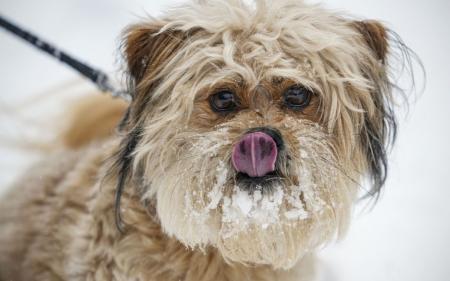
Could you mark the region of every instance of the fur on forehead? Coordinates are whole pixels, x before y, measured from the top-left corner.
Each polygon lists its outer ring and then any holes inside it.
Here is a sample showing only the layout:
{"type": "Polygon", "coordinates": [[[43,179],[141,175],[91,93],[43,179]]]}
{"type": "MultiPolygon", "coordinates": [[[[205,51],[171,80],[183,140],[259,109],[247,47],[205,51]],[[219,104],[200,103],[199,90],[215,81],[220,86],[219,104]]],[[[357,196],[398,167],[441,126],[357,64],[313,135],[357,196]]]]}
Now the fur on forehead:
{"type": "MultiPolygon", "coordinates": [[[[122,148],[118,153],[117,162],[122,171],[120,178],[128,176],[132,164],[136,167],[143,160],[145,147],[162,146],[175,132],[180,131],[187,125],[197,96],[226,81],[244,82],[252,88],[275,78],[284,78],[313,89],[320,97],[321,124],[335,137],[339,157],[360,161],[360,173],[369,175],[373,184],[373,193],[377,193],[383,184],[386,176],[386,148],[391,130],[395,131],[395,120],[391,106],[391,85],[388,76],[386,56],[389,51],[387,30],[376,21],[354,21],[316,5],[309,5],[297,0],[257,0],[250,4],[237,0],[225,0],[203,1],[198,0],[173,9],[159,19],[131,26],[125,33],[123,49],[130,76],[130,85],[133,98],[130,109],[123,123],[128,132],[122,143],[122,148]]],[[[118,193],[119,198],[125,180],[119,180],[118,193]]]]}
{"type": "MultiPolygon", "coordinates": [[[[243,81],[254,88],[263,81],[270,81],[274,78],[285,78],[313,89],[322,96],[322,104],[329,107],[323,109],[323,119],[331,131],[336,130],[341,131],[345,129],[341,120],[353,117],[356,126],[348,126],[347,130],[363,126],[361,111],[373,115],[376,109],[371,94],[372,89],[385,87],[384,66],[376,50],[371,47],[387,46],[385,35],[372,41],[374,46],[367,45],[363,35],[371,36],[371,32],[360,33],[371,29],[369,25],[359,24],[316,6],[307,5],[299,1],[278,1],[260,0],[249,6],[241,1],[197,1],[174,9],[160,20],[134,27],[129,30],[125,45],[125,50],[130,71],[138,93],[143,93],[145,102],[138,98],[140,104],[147,104],[149,99],[155,102],[162,102],[161,106],[166,109],[169,104],[177,111],[181,105],[188,116],[193,110],[185,105],[192,105],[195,98],[204,89],[225,81],[243,81]],[[176,107],[172,106],[175,101],[181,103],[176,107]],[[347,111],[354,116],[344,116],[347,111]],[[143,53],[137,52],[136,47],[143,53]]],[[[357,132],[348,131],[347,134],[353,135],[357,132]]]]}
{"type": "MultiPolygon", "coordinates": [[[[364,25],[355,25],[353,21],[346,20],[339,15],[325,10],[318,6],[305,5],[300,1],[284,0],[280,1],[260,0],[251,5],[246,5],[243,1],[197,1],[174,9],[159,20],[130,28],[126,41],[126,54],[131,74],[136,78],[142,89],[154,84],[156,80],[167,82],[160,85],[161,91],[155,91],[152,95],[155,99],[171,85],[183,83],[187,80],[180,81],[176,78],[187,78],[193,85],[201,87],[221,79],[238,77],[255,86],[263,80],[275,77],[286,77],[315,88],[322,89],[317,82],[331,77],[329,71],[335,71],[339,79],[328,79],[327,82],[343,83],[347,82],[356,88],[367,89],[371,82],[366,79],[360,68],[360,62],[376,58],[361,41],[361,32],[364,25]],[[145,53],[144,45],[147,40],[150,54],[136,53],[133,49],[138,48],[145,53]],[[152,68],[158,68],[158,73],[152,73],[152,68]],[[151,75],[144,77],[145,71],[150,71],[151,75]],[[152,58],[152,54],[157,54],[158,58],[152,58]],[[160,55],[171,53],[165,57],[160,55]],[[136,62],[142,64],[137,67],[136,62]],[[137,41],[134,37],[140,37],[137,41]]],[[[194,94],[198,91],[190,91],[194,94]]]]}

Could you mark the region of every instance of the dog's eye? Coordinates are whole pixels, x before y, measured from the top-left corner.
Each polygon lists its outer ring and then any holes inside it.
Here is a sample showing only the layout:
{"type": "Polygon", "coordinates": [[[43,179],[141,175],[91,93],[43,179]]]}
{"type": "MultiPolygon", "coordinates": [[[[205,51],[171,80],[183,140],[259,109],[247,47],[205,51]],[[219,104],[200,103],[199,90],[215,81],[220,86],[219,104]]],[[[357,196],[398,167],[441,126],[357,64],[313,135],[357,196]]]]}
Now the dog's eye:
{"type": "Polygon", "coordinates": [[[297,86],[289,87],[284,94],[284,104],[288,107],[295,110],[300,110],[308,106],[311,100],[311,96],[313,95],[312,91],[304,87],[295,85],[297,86]]]}
{"type": "Polygon", "coordinates": [[[217,112],[227,112],[232,111],[237,108],[237,104],[235,96],[233,92],[228,90],[224,90],[216,93],[210,96],[210,104],[212,109],[217,112]]]}

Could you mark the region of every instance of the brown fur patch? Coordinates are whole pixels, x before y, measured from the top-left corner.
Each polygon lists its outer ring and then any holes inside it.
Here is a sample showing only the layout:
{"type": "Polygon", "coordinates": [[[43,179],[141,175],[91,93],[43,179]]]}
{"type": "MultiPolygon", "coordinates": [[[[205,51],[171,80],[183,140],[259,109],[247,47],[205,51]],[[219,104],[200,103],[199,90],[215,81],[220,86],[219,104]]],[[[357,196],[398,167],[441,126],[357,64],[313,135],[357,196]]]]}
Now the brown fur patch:
{"type": "Polygon", "coordinates": [[[67,115],[67,122],[63,123],[66,125],[63,130],[58,139],[66,146],[75,149],[80,148],[95,140],[105,139],[113,135],[117,126],[128,106],[127,102],[117,99],[114,100],[107,96],[94,93],[90,96],[82,99],[72,105],[67,115]]]}
{"type": "Polygon", "coordinates": [[[358,21],[354,22],[354,25],[357,29],[363,36],[365,40],[368,45],[374,52],[379,59],[384,62],[388,51],[388,46],[387,33],[385,28],[380,22],[372,20],[367,20],[365,21],[358,21]]]}

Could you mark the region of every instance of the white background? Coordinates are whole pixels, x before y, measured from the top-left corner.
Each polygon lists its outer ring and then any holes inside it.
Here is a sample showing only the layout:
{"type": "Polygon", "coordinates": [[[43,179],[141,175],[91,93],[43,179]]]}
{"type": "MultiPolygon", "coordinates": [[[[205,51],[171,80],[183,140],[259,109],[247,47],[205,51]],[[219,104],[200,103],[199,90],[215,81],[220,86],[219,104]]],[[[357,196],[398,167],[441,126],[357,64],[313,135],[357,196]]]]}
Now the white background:
{"type": "MultiPolygon", "coordinates": [[[[425,66],[427,74],[427,85],[424,93],[411,102],[409,114],[400,118],[400,135],[395,149],[391,156],[390,176],[381,199],[373,210],[365,211],[357,210],[350,231],[344,240],[321,251],[326,280],[355,281],[369,280],[386,281],[450,280],[450,185],[448,181],[450,173],[450,124],[450,1],[442,0],[364,0],[328,0],[323,3],[328,7],[345,11],[363,18],[379,19],[401,35],[408,45],[418,53],[425,66]]],[[[51,131],[51,126],[46,127],[39,123],[41,119],[49,118],[58,107],[49,105],[54,98],[67,97],[68,93],[56,94],[59,88],[66,89],[62,92],[79,93],[95,89],[88,83],[81,82],[77,74],[0,30],[0,191],[4,190],[23,168],[31,162],[31,151],[20,150],[12,141],[17,138],[23,141],[51,131]],[[31,124],[42,128],[32,133],[26,132],[25,128],[31,124]],[[53,93],[52,97],[42,93],[53,93]],[[28,106],[23,104],[32,101],[28,106]]],[[[17,22],[78,57],[113,74],[119,69],[117,48],[119,44],[118,36],[123,28],[146,14],[157,15],[167,6],[180,1],[122,0],[41,0],[37,1],[21,0],[0,0],[0,13],[17,22]]]]}

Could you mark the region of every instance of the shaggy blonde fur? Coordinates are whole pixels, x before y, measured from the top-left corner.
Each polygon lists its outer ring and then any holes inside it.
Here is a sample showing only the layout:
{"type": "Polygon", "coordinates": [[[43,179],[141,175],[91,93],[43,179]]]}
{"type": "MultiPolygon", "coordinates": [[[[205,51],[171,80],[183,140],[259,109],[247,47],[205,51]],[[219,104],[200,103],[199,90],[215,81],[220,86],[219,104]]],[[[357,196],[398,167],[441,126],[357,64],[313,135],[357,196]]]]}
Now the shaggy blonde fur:
{"type": "Polygon", "coordinates": [[[379,190],[385,178],[385,149],[393,119],[390,109],[391,93],[387,67],[388,35],[383,26],[376,21],[356,21],[298,0],[258,0],[251,4],[238,0],[199,0],[173,9],[160,18],[132,26],[124,34],[123,50],[130,78],[130,88],[133,98],[116,133],[109,134],[125,111],[125,105],[102,100],[80,104],[72,126],[62,135],[63,143],[52,155],[28,171],[0,204],[0,280],[183,280],[187,281],[212,280],[312,280],[314,271],[313,254],[315,250],[345,232],[358,187],[365,177],[373,179],[374,189],[379,190]],[[279,154],[277,182],[250,193],[236,181],[237,173],[231,164],[231,149],[249,129],[269,126],[280,131],[286,146],[279,154]],[[240,100],[239,110],[230,114],[217,114],[209,106],[209,97],[220,89],[231,89],[240,100]],[[294,85],[301,85],[314,93],[309,106],[302,111],[293,111],[282,104],[284,91],[294,85]],[[95,115],[90,114],[90,109],[102,109],[95,115]]]}

